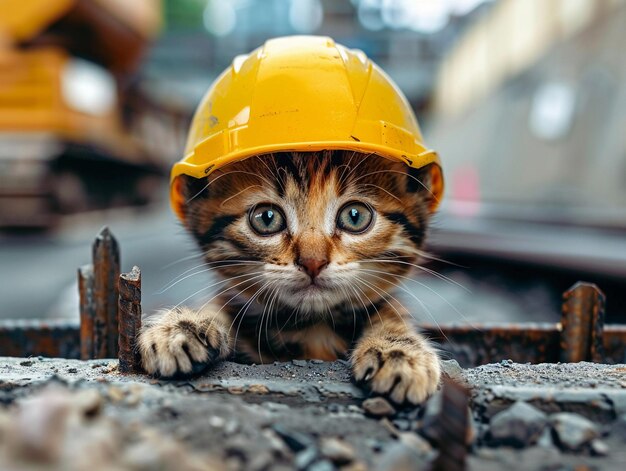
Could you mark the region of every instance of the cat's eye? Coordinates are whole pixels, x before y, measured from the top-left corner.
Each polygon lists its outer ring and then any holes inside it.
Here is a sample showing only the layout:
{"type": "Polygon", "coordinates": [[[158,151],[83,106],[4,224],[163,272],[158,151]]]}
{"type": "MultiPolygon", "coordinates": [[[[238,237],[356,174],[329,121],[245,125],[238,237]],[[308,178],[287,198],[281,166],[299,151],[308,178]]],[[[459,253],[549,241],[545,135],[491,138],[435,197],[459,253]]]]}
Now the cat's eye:
{"type": "Polygon", "coordinates": [[[269,204],[261,204],[254,207],[249,214],[249,222],[252,229],[260,235],[266,236],[275,234],[285,229],[286,225],[286,221],[280,209],[273,205],[269,204]]]}
{"type": "Polygon", "coordinates": [[[358,202],[351,202],[342,207],[338,214],[337,223],[337,227],[342,230],[353,233],[361,233],[367,230],[370,226],[374,216],[373,211],[368,205],[358,202]]]}

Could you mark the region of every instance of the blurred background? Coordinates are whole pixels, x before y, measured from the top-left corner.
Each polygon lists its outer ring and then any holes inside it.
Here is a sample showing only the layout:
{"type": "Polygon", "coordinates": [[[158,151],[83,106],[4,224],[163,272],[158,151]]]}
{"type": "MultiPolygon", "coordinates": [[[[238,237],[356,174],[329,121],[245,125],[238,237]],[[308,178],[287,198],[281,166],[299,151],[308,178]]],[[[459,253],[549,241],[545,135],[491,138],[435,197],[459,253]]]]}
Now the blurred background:
{"type": "Polygon", "coordinates": [[[403,284],[402,295],[423,322],[558,321],[562,291],[579,279],[598,283],[607,294],[609,322],[626,322],[626,1],[613,0],[132,0],[1,0],[0,5],[0,318],[78,318],[77,267],[90,261],[93,237],[106,224],[121,242],[123,268],[142,267],[145,311],[179,303],[198,304],[209,298],[210,273],[201,272],[193,244],[172,215],[167,202],[167,174],[172,163],[180,158],[191,113],[214,78],[239,54],[248,52],[274,36],[297,34],[329,35],[346,46],[361,49],[394,78],[414,107],[428,143],[441,153],[447,185],[445,201],[433,225],[429,251],[446,262],[430,262],[429,269],[403,284]]]}

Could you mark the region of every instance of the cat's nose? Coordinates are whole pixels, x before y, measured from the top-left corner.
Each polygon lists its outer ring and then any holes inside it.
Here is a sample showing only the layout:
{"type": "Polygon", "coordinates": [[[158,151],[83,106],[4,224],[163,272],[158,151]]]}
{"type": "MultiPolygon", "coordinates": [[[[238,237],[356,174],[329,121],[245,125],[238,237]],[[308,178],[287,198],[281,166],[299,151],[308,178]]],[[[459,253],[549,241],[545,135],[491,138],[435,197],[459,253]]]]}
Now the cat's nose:
{"type": "Polygon", "coordinates": [[[297,263],[312,279],[316,278],[322,270],[322,269],[328,265],[328,260],[324,259],[310,258],[300,258],[297,263]]]}

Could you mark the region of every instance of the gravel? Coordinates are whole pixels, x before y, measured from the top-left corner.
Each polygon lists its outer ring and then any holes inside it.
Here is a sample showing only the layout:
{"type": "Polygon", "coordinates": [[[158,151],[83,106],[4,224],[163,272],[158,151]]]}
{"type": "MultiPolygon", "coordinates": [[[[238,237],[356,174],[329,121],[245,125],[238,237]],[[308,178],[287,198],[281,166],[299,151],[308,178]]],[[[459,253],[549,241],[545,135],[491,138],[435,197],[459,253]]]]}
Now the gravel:
{"type": "MultiPolygon", "coordinates": [[[[151,469],[162,463],[162,469],[288,470],[299,469],[355,471],[420,469],[430,466],[438,453],[438,419],[442,404],[441,393],[435,394],[424,406],[393,406],[383,398],[369,396],[351,381],[349,367],[345,362],[294,362],[255,366],[225,363],[197,378],[178,381],[161,381],[139,375],[119,375],[116,361],[82,361],[34,358],[26,359],[0,358],[0,469],[50,469],[54,471],[80,469],[151,469]]],[[[518,469],[573,469],[578,466],[594,469],[622,470],[626,457],[626,418],[623,382],[624,365],[596,365],[585,363],[570,365],[522,365],[506,362],[462,371],[453,362],[443,362],[444,374],[465,383],[471,392],[470,427],[467,438],[469,469],[483,470],[518,469]]]]}
{"type": "Polygon", "coordinates": [[[394,415],[396,412],[395,408],[385,399],[381,397],[373,397],[365,400],[362,404],[363,409],[370,415],[376,417],[386,417],[394,415]]]}
{"type": "Polygon", "coordinates": [[[490,433],[493,445],[507,445],[522,448],[536,443],[544,430],[548,422],[548,416],[536,408],[524,402],[517,402],[507,410],[497,413],[492,419],[490,425],[490,433]]]}
{"type": "Polygon", "coordinates": [[[550,421],[558,444],[564,449],[574,451],[579,451],[593,440],[599,436],[599,431],[595,424],[586,418],[574,413],[559,413],[551,416],[550,421]]]}

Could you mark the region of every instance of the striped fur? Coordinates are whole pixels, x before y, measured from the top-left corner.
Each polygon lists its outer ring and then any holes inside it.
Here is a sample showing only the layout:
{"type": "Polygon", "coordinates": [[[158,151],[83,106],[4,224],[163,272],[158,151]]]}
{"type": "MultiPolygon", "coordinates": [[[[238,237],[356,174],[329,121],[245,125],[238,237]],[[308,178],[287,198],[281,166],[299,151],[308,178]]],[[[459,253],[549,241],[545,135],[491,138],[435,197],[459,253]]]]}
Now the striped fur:
{"type": "Polygon", "coordinates": [[[387,394],[395,401],[420,402],[433,391],[439,381],[439,362],[433,350],[411,325],[409,312],[394,300],[393,289],[418,261],[419,251],[423,244],[434,196],[429,192],[431,176],[441,178],[436,167],[410,171],[406,165],[377,156],[345,151],[325,151],[317,153],[280,153],[249,158],[216,171],[203,180],[182,176],[184,224],[197,241],[206,261],[225,281],[223,295],[199,312],[181,310],[158,317],[147,324],[140,338],[140,346],[146,370],[166,376],[194,371],[196,364],[206,364],[230,356],[249,361],[260,362],[298,358],[317,358],[327,360],[349,357],[353,364],[355,377],[377,392],[387,394]],[[374,209],[374,219],[369,229],[361,234],[348,233],[337,228],[337,214],[344,204],[354,201],[363,203],[374,209]],[[286,218],[286,230],[271,236],[259,236],[250,226],[248,213],[265,202],[280,209],[286,218]],[[301,259],[316,259],[329,261],[313,281],[296,262],[301,259]]]}

